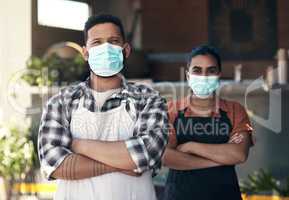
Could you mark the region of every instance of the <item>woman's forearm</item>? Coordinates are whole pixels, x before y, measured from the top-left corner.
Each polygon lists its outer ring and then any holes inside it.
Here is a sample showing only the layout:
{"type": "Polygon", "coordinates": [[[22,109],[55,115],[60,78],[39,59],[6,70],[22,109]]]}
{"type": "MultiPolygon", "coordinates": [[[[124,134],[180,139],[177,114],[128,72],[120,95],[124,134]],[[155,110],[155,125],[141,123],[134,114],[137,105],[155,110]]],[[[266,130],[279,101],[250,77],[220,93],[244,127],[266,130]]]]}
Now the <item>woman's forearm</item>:
{"type": "Polygon", "coordinates": [[[220,166],[220,164],[215,162],[198,156],[192,155],[190,155],[186,153],[180,152],[174,149],[168,148],[166,148],[165,152],[162,159],[163,160],[163,164],[169,168],[179,170],[188,170],[205,168],[217,166],[220,166]]]}
{"type": "Polygon", "coordinates": [[[225,165],[233,165],[243,163],[247,159],[247,155],[246,151],[241,148],[243,147],[239,145],[241,144],[232,144],[228,143],[224,144],[209,144],[201,143],[191,142],[185,145],[187,145],[185,152],[203,157],[225,165]]]}
{"type": "Polygon", "coordinates": [[[177,148],[179,151],[196,155],[206,158],[225,165],[232,165],[239,164],[245,162],[248,156],[250,145],[251,147],[251,137],[248,133],[244,132],[240,132],[242,133],[237,133],[242,136],[242,137],[241,141],[237,142],[237,143],[229,141],[228,143],[220,144],[210,144],[194,142],[190,142],[183,144],[179,145],[177,148]]]}

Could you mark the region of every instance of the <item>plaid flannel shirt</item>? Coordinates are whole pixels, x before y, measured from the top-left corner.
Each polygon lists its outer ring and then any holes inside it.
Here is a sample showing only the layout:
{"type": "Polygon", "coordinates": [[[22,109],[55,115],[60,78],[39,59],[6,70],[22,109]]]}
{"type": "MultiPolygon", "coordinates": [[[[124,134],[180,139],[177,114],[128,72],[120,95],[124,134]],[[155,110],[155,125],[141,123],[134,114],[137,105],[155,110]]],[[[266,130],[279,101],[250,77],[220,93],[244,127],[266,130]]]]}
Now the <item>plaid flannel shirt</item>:
{"type": "MultiPolygon", "coordinates": [[[[168,141],[168,122],[167,107],[165,99],[160,97],[158,92],[146,86],[133,83],[129,83],[122,77],[122,88],[120,92],[113,95],[105,102],[100,111],[104,112],[120,106],[120,102],[126,101],[126,109],[131,116],[135,119],[135,124],[132,137],[125,141],[126,146],[133,160],[137,167],[136,172],[143,172],[149,170],[153,170],[154,176],[161,166],[161,158],[168,141]]],[[[72,111],[78,108],[80,98],[84,97],[84,107],[92,112],[96,111],[95,101],[89,86],[89,78],[86,81],[63,89],[56,95],[49,99],[46,106],[44,108],[39,129],[38,142],[38,153],[42,171],[48,179],[52,179],[51,174],[62,162],[69,154],[73,153],[70,149],[70,145],[72,140],[72,136],[70,132],[70,123],[72,111]]]]}

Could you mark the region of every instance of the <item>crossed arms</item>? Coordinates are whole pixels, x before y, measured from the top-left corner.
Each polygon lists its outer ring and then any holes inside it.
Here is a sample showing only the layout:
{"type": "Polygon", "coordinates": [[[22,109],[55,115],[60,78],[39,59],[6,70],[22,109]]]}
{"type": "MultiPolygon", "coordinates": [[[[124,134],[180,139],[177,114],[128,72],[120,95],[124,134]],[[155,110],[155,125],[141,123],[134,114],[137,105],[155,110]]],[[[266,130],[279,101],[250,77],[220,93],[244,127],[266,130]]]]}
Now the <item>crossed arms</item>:
{"type": "Polygon", "coordinates": [[[75,180],[88,178],[114,172],[119,172],[135,176],[140,174],[148,170],[154,169],[160,161],[166,146],[168,138],[168,130],[163,127],[167,127],[168,120],[166,103],[164,99],[155,95],[146,100],[141,112],[138,115],[133,132],[134,136],[125,141],[107,142],[95,140],[77,139],[73,139],[69,130],[69,123],[67,119],[62,98],[56,96],[50,99],[42,115],[38,140],[38,152],[42,170],[48,179],[58,179],[75,180]]]}
{"type": "MultiPolygon", "coordinates": [[[[71,150],[75,153],[69,154],[57,169],[53,172],[51,176],[56,179],[76,180],[98,176],[109,173],[116,172],[121,172],[128,175],[134,176],[138,176],[141,174],[133,172],[133,169],[136,169],[136,167],[123,143],[124,142],[114,142],[116,143],[107,149],[111,152],[116,152],[109,155],[115,162],[107,162],[112,165],[104,164],[107,159],[103,162],[98,161],[95,156],[93,156],[95,159],[87,157],[90,155],[94,155],[95,150],[97,150],[104,145],[102,142],[96,141],[92,141],[77,139],[73,140],[73,144],[71,150]],[[80,145],[86,145],[90,147],[93,142],[101,144],[95,144],[91,148],[87,148],[88,151],[86,156],[85,152],[81,154],[80,150],[78,153],[78,148],[82,149],[80,145]],[[111,166],[121,166],[122,168],[113,167],[111,166]],[[119,158],[115,157],[119,152],[119,158]],[[92,149],[93,151],[89,150],[92,149]]],[[[101,155],[104,151],[101,149],[96,155],[101,155]]]]}
{"type": "Polygon", "coordinates": [[[250,133],[245,132],[241,132],[233,135],[228,143],[222,144],[208,144],[193,142],[189,142],[178,146],[174,145],[166,148],[163,158],[163,162],[167,167],[178,170],[185,170],[198,169],[218,166],[225,165],[233,165],[242,163],[246,161],[251,143],[250,133]]]}

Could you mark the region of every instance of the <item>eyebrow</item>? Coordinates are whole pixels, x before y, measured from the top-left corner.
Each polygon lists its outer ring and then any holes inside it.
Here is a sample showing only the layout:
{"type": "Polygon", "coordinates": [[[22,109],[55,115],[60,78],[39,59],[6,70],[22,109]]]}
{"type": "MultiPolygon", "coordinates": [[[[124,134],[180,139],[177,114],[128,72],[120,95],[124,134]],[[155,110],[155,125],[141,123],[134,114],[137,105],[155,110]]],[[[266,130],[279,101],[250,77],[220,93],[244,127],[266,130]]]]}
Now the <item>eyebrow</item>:
{"type": "MultiPolygon", "coordinates": [[[[210,70],[215,69],[219,71],[219,70],[218,66],[209,66],[205,69],[208,70],[210,70]]],[[[196,69],[199,70],[203,68],[200,66],[192,66],[188,69],[192,70],[196,69]]]]}
{"type": "MultiPolygon", "coordinates": [[[[119,36],[112,36],[107,39],[117,39],[121,40],[122,38],[119,36]]],[[[105,38],[97,37],[99,38],[94,38],[89,41],[93,41],[91,42],[95,41],[104,39],[105,38]]]]}
{"type": "Polygon", "coordinates": [[[101,40],[103,38],[94,38],[92,39],[89,40],[91,41],[101,40]]]}
{"type": "Polygon", "coordinates": [[[203,68],[200,66],[190,66],[190,68],[203,68]]]}
{"type": "Polygon", "coordinates": [[[210,67],[206,67],[209,68],[218,68],[218,66],[208,66],[210,67]]]}
{"type": "Polygon", "coordinates": [[[121,36],[112,36],[108,38],[110,39],[117,38],[117,39],[121,39],[121,36]]]}
{"type": "MultiPolygon", "coordinates": [[[[190,66],[190,68],[202,68],[204,67],[198,66],[190,66]]],[[[206,68],[218,68],[218,66],[209,66],[206,68]]]]}

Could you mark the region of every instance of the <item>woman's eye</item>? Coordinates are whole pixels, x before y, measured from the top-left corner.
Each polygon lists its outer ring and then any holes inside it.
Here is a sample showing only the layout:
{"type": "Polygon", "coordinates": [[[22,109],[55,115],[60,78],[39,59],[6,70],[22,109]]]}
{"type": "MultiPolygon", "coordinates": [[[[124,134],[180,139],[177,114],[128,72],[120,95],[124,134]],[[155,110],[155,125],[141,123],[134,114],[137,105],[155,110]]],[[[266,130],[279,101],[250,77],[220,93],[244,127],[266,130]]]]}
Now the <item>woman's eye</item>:
{"type": "Polygon", "coordinates": [[[209,72],[211,74],[217,74],[218,72],[218,70],[214,68],[213,69],[209,69],[208,73],[209,72]]]}
{"type": "Polygon", "coordinates": [[[201,70],[199,69],[192,69],[192,73],[201,73],[201,70]]]}

